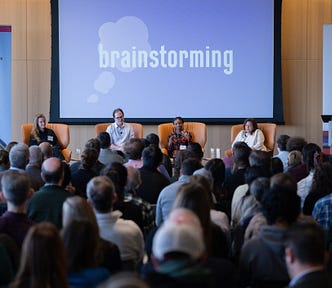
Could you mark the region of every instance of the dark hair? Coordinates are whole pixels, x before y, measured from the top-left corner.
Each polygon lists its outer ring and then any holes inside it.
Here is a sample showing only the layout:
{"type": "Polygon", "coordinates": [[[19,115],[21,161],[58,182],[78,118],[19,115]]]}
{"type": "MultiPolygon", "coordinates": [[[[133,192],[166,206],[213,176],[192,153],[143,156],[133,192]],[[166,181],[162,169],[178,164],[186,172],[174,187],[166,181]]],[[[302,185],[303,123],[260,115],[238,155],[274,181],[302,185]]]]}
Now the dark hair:
{"type": "Polygon", "coordinates": [[[115,117],[115,113],[120,112],[123,114],[124,117],[124,113],[122,109],[121,108],[117,108],[115,109],[114,109],[112,114],[114,119],[115,117]]]}
{"type": "Polygon", "coordinates": [[[101,175],[106,176],[112,181],[115,187],[115,190],[119,199],[119,200],[123,200],[124,196],[124,189],[127,182],[127,178],[128,174],[126,167],[120,163],[116,162],[113,162],[108,165],[102,170],[101,175]]]}
{"type": "Polygon", "coordinates": [[[286,150],[289,152],[296,150],[298,151],[302,151],[303,148],[307,143],[304,138],[300,137],[290,137],[287,142],[286,146],[286,150]]]}
{"type": "Polygon", "coordinates": [[[234,162],[232,170],[234,172],[240,168],[238,167],[243,167],[241,168],[248,167],[249,165],[249,156],[252,150],[251,149],[245,142],[235,142],[232,148],[233,154],[233,160],[234,162]]]}
{"type": "Polygon", "coordinates": [[[203,153],[202,148],[200,144],[196,142],[192,142],[188,144],[187,149],[189,151],[193,152],[196,156],[198,159],[202,159],[204,154],[203,153]]]}
{"type": "Polygon", "coordinates": [[[62,161],[62,163],[64,174],[64,178],[61,186],[62,186],[65,190],[67,186],[68,186],[71,181],[71,172],[69,164],[65,163],[67,162],[62,161]]]}
{"type": "Polygon", "coordinates": [[[47,222],[41,222],[30,228],[24,241],[21,256],[20,267],[12,287],[23,287],[24,283],[28,283],[28,287],[41,288],[48,287],[52,288],[65,287],[69,287],[67,280],[67,264],[64,251],[63,242],[55,225],[47,222]]]}
{"type": "Polygon", "coordinates": [[[258,129],[257,121],[253,118],[247,118],[243,123],[243,128],[245,131],[245,126],[247,122],[251,122],[253,125],[253,129],[252,133],[253,132],[258,129]]]}
{"type": "Polygon", "coordinates": [[[95,210],[100,213],[109,213],[113,206],[113,202],[115,195],[115,190],[113,182],[106,176],[98,176],[93,178],[88,182],[87,187],[87,195],[88,199],[90,199],[95,210]]]}
{"type": "Polygon", "coordinates": [[[6,145],[5,150],[9,153],[13,146],[14,146],[19,143],[16,141],[12,141],[10,142],[6,145]]]}
{"type": "Polygon", "coordinates": [[[264,151],[256,150],[252,150],[249,156],[249,162],[250,166],[258,166],[263,167],[268,170],[270,169],[271,160],[270,162],[271,157],[269,153],[264,151]]]}
{"type": "Polygon", "coordinates": [[[142,152],[145,146],[144,145],[143,141],[139,138],[132,138],[124,144],[124,151],[126,155],[127,155],[129,159],[136,160],[141,159],[142,155],[142,152]]]}
{"type": "Polygon", "coordinates": [[[98,159],[98,152],[96,149],[90,148],[85,148],[82,153],[81,156],[81,163],[84,169],[91,169],[95,166],[98,159]]]}
{"type": "Polygon", "coordinates": [[[251,182],[249,190],[250,190],[250,194],[253,195],[258,202],[261,202],[262,198],[264,194],[268,193],[270,185],[270,179],[265,177],[259,177],[257,178],[251,182]]]}
{"type": "Polygon", "coordinates": [[[162,154],[161,149],[153,145],[151,145],[143,149],[142,155],[143,161],[143,165],[152,168],[157,168],[160,164],[162,160],[162,154]]]}
{"type": "Polygon", "coordinates": [[[308,143],[303,147],[302,152],[303,163],[307,164],[306,165],[307,171],[310,172],[310,170],[315,168],[315,155],[316,153],[320,154],[321,153],[321,149],[317,144],[313,143],[308,143]]]}
{"type": "Polygon", "coordinates": [[[279,136],[276,142],[278,147],[281,151],[285,151],[286,149],[287,144],[288,140],[291,137],[285,134],[283,134],[279,136]]]}
{"type": "Polygon", "coordinates": [[[223,188],[223,184],[225,177],[225,165],[223,161],[223,160],[217,158],[209,160],[205,165],[204,168],[211,173],[211,174],[213,178],[213,192],[217,198],[218,199],[219,199],[222,193],[223,188]]]}
{"type": "Polygon", "coordinates": [[[9,155],[8,151],[4,150],[0,150],[0,166],[8,166],[9,168],[9,155]]]}
{"type": "Polygon", "coordinates": [[[278,220],[283,221],[290,225],[295,221],[300,213],[301,209],[300,202],[300,198],[297,194],[297,185],[295,180],[290,176],[286,174],[277,174],[271,178],[270,191],[265,193],[262,199],[261,204],[263,214],[266,218],[269,225],[275,224],[278,220]],[[278,177],[278,180],[274,179],[274,177],[278,177]]]}
{"type": "Polygon", "coordinates": [[[158,135],[154,133],[151,133],[146,136],[146,140],[151,144],[155,145],[155,146],[159,147],[159,137],[158,135]]]}
{"type": "Polygon", "coordinates": [[[197,170],[203,167],[201,163],[195,158],[188,158],[184,160],[181,165],[181,170],[183,175],[191,176],[197,170]]]}
{"type": "Polygon", "coordinates": [[[256,179],[256,178],[263,177],[269,178],[270,176],[270,171],[261,166],[249,166],[251,167],[247,167],[247,168],[244,175],[245,183],[249,185],[253,182],[252,181],[256,179]]]}
{"type": "Polygon", "coordinates": [[[30,183],[28,175],[24,172],[20,172],[15,170],[9,170],[4,172],[1,178],[1,184],[2,190],[5,196],[6,200],[16,206],[19,206],[23,204],[27,200],[28,194],[30,187],[30,183]]]}
{"type": "Polygon", "coordinates": [[[100,152],[101,146],[101,141],[100,143],[99,139],[95,138],[92,138],[88,140],[85,144],[84,148],[87,149],[95,149],[98,153],[98,157],[100,152]]]}
{"type": "Polygon", "coordinates": [[[315,223],[307,222],[299,222],[291,226],[286,233],[285,238],[285,247],[291,248],[297,260],[303,264],[321,265],[325,263],[325,252],[326,236],[324,230],[320,226],[315,223]]]}
{"type": "Polygon", "coordinates": [[[272,175],[278,174],[279,173],[283,173],[284,168],[281,159],[277,157],[273,157],[272,159],[271,157],[271,171],[272,175]]]}
{"type": "Polygon", "coordinates": [[[109,148],[111,144],[111,140],[110,136],[108,132],[100,132],[97,137],[97,138],[100,142],[102,150],[103,149],[109,148]]]}
{"type": "Polygon", "coordinates": [[[83,220],[73,220],[68,223],[63,229],[61,233],[63,239],[64,245],[65,250],[68,261],[68,272],[71,273],[79,272],[87,268],[95,267],[97,264],[97,255],[99,239],[98,236],[98,231],[95,226],[90,221],[81,219],[83,220]]]}
{"type": "Polygon", "coordinates": [[[178,116],[173,119],[173,124],[176,120],[180,120],[183,124],[184,123],[184,119],[182,117],[178,116]]]}

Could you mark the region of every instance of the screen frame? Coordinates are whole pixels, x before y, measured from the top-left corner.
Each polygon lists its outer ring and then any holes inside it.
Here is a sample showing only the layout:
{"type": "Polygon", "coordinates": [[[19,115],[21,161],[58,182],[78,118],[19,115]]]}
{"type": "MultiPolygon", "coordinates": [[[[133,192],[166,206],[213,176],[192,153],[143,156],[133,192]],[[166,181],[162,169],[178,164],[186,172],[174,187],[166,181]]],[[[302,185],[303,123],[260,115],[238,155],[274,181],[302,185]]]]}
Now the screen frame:
{"type": "MultiPolygon", "coordinates": [[[[51,0],[52,42],[51,76],[51,86],[50,109],[50,122],[57,123],[63,123],[71,125],[94,125],[98,123],[113,122],[113,118],[100,118],[64,118],[60,117],[60,98],[59,57],[59,25],[58,4],[58,0],[51,0]]],[[[281,26],[282,0],[274,0],[274,52],[273,97],[273,118],[254,118],[259,122],[269,122],[279,124],[285,124],[284,119],[283,105],[282,84],[281,57],[281,26]]],[[[203,122],[207,124],[216,125],[231,125],[241,123],[243,122],[245,118],[185,118],[185,121],[203,122]]],[[[126,121],[131,122],[138,122],[147,125],[153,125],[162,123],[171,122],[174,118],[126,118],[126,121]]]]}

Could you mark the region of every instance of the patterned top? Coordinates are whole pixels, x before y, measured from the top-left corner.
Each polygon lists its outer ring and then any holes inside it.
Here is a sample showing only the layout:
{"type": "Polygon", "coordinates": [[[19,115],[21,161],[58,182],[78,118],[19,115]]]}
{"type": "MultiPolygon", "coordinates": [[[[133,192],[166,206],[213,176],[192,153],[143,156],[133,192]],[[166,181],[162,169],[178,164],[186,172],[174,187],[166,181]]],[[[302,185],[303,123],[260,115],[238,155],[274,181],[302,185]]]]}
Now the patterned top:
{"type": "Polygon", "coordinates": [[[184,135],[184,132],[186,132],[186,131],[182,131],[181,134],[177,134],[177,133],[173,131],[168,137],[168,148],[167,146],[168,153],[170,156],[171,157],[175,157],[175,155],[176,151],[180,150],[180,146],[185,145],[183,146],[188,146],[188,145],[192,140],[192,136],[189,131],[189,142],[187,139],[184,135]],[[171,137],[172,141],[170,145],[169,143],[169,140],[171,137]]]}
{"type": "Polygon", "coordinates": [[[318,222],[321,227],[327,230],[332,222],[332,193],[331,193],[326,196],[318,200],[315,205],[312,214],[313,218],[318,222]]]}

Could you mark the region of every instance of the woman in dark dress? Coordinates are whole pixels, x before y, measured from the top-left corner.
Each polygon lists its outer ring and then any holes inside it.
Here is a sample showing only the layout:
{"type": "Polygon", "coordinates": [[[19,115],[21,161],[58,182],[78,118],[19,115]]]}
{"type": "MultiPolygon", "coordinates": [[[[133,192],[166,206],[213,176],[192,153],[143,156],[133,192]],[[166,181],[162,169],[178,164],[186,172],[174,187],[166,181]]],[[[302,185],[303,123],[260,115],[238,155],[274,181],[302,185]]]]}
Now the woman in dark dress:
{"type": "Polygon", "coordinates": [[[35,115],[34,122],[33,121],[34,126],[30,135],[30,139],[29,146],[36,145],[38,145],[43,142],[47,142],[51,144],[52,145],[53,155],[55,157],[57,157],[63,160],[63,156],[61,152],[61,148],[59,142],[55,133],[52,129],[46,128],[46,118],[44,114],[39,113],[35,115]]]}

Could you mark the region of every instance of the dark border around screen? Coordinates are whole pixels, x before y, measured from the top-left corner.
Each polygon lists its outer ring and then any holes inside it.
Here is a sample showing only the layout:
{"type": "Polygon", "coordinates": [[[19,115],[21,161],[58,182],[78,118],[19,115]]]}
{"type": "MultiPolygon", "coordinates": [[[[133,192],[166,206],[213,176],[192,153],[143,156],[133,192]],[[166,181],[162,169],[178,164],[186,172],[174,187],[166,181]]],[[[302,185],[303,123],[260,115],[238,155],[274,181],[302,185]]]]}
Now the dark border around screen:
{"type": "MultiPolygon", "coordinates": [[[[58,4],[58,0],[51,0],[52,39],[52,50],[51,73],[51,88],[50,111],[50,122],[57,123],[64,123],[74,125],[94,125],[98,123],[109,122],[114,122],[110,114],[110,118],[60,118],[60,114],[59,63],[59,33],[58,4]]],[[[274,81],[273,118],[255,118],[259,122],[270,122],[278,124],[285,124],[284,119],[283,107],[282,86],[281,55],[281,24],[282,0],[274,0],[274,81]]],[[[195,121],[213,125],[231,125],[241,123],[243,123],[244,118],[185,118],[185,121],[195,121]]],[[[126,121],[131,122],[137,122],[148,125],[161,124],[159,123],[171,122],[174,118],[126,118],[126,121]]]]}

